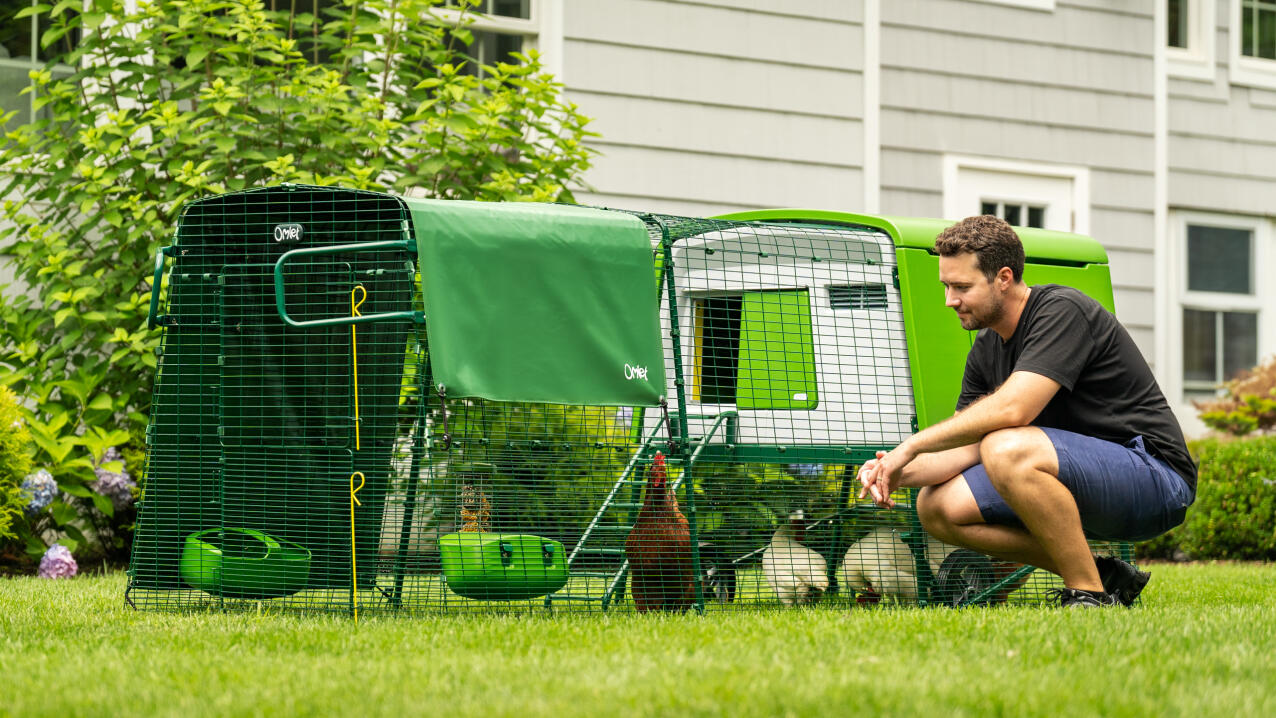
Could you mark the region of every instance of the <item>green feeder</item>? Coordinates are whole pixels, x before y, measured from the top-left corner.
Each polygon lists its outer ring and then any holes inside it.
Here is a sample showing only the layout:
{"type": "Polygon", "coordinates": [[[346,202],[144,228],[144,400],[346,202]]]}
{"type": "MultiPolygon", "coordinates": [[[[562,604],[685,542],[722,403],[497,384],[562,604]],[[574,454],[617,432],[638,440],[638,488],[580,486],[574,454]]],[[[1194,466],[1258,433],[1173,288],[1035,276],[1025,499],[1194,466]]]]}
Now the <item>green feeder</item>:
{"type": "Polygon", "coordinates": [[[183,579],[188,585],[214,595],[227,597],[255,599],[280,597],[293,594],[307,586],[312,552],[298,544],[281,540],[257,530],[242,528],[218,528],[192,533],[186,537],[180,563],[180,571],[183,579]]]}
{"type": "Polygon", "coordinates": [[[439,540],[443,570],[448,587],[455,593],[468,598],[495,600],[514,600],[538,597],[557,591],[565,585],[568,574],[566,556],[560,542],[533,535],[516,535],[474,532],[444,534],[439,540]]]}

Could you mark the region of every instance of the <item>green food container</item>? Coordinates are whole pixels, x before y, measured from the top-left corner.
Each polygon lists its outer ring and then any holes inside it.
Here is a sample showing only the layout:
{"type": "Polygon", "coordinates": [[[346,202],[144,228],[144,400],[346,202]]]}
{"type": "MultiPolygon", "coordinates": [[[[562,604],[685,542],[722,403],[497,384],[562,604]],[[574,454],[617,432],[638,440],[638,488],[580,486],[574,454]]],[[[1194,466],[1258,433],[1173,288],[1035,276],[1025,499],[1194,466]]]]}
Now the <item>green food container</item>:
{"type": "Polygon", "coordinates": [[[532,598],[555,592],[564,586],[568,575],[566,555],[560,542],[533,535],[519,535],[471,532],[445,534],[439,540],[444,575],[449,588],[463,597],[492,600],[512,600],[532,598]]]}
{"type": "Polygon", "coordinates": [[[180,575],[188,585],[211,594],[228,597],[257,599],[287,596],[303,589],[307,585],[312,553],[303,546],[276,538],[257,530],[241,528],[217,528],[194,533],[186,537],[180,563],[180,575]]]}

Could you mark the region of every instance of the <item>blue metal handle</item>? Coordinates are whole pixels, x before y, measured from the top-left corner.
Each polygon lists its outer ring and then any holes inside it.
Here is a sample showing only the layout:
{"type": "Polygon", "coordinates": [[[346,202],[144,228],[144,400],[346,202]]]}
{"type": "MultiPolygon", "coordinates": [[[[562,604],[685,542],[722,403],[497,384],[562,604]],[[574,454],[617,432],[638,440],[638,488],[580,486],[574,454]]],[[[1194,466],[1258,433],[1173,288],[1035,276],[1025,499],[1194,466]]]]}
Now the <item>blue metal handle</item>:
{"type": "Polygon", "coordinates": [[[285,305],[285,287],[283,269],[286,262],[299,256],[325,255],[391,249],[398,249],[411,253],[415,251],[415,244],[411,239],[405,239],[329,246],[298,249],[289,251],[280,256],[274,267],[274,277],[276,308],[279,315],[286,324],[299,328],[345,325],[382,321],[405,320],[424,323],[424,312],[411,310],[370,315],[299,321],[294,319],[287,313],[285,305]]]}
{"type": "Polygon", "coordinates": [[[164,266],[164,257],[172,254],[175,250],[175,246],[166,246],[159,249],[156,254],[155,265],[147,323],[149,330],[158,327],[162,318],[158,313],[159,295],[164,266]]]}

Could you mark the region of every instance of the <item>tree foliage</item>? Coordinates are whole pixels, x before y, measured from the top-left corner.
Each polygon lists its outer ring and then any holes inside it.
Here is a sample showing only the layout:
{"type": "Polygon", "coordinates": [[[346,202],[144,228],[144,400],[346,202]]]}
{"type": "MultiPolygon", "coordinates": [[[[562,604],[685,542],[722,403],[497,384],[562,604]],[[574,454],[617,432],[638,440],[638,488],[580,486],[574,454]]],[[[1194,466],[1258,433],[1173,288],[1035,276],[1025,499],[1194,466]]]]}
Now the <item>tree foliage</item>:
{"type": "Polygon", "coordinates": [[[21,395],[37,450],[37,465],[49,469],[77,509],[60,511],[57,528],[80,525],[103,507],[86,488],[108,446],[127,445],[136,451],[146,420],[158,335],[146,328],[152,258],[171,233],[183,203],[198,196],[287,181],[462,199],[571,201],[571,189],[590,162],[588,119],[560,96],[561,86],[543,71],[534,51],[479,68],[465,56],[472,36],[465,11],[475,0],[461,0],[459,13],[438,8],[442,0],[342,0],[319,17],[294,11],[271,12],[261,0],[174,0],[89,2],[67,0],[19,12],[41,15],[49,65],[32,73],[38,119],[6,134],[0,148],[1,252],[12,255],[17,277],[28,289],[5,288],[0,300],[0,381],[21,395]]]}

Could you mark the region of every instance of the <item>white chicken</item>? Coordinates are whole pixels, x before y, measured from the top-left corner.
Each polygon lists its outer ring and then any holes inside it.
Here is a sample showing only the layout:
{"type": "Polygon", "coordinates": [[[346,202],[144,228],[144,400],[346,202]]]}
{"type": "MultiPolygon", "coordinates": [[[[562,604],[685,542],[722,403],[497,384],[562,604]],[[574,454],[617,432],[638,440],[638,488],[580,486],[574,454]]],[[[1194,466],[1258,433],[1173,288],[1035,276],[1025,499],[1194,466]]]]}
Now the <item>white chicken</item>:
{"type": "MultiPolygon", "coordinates": [[[[873,603],[886,596],[914,602],[918,597],[918,585],[914,556],[897,531],[887,527],[877,527],[847,549],[840,571],[842,591],[853,590],[858,594],[861,603],[873,603]]],[[[938,571],[945,558],[957,548],[927,535],[926,552],[932,575],[938,571]]]]}
{"type": "Polygon", "coordinates": [[[803,513],[799,510],[790,515],[788,521],[777,530],[762,557],[763,572],[768,584],[784,605],[803,605],[818,602],[828,587],[827,564],[823,556],[801,543],[804,538],[805,528],[803,513]]]}

